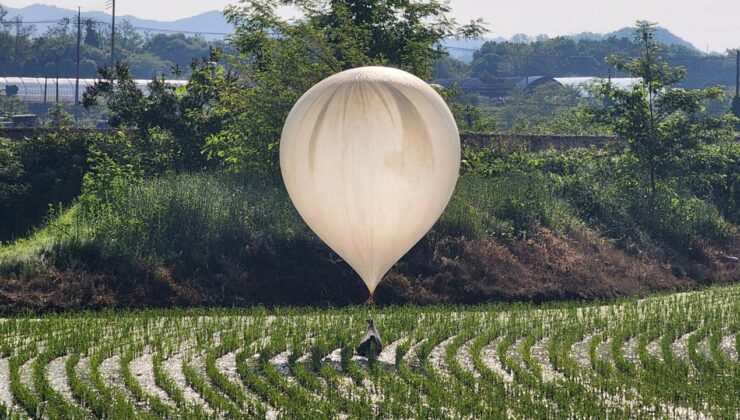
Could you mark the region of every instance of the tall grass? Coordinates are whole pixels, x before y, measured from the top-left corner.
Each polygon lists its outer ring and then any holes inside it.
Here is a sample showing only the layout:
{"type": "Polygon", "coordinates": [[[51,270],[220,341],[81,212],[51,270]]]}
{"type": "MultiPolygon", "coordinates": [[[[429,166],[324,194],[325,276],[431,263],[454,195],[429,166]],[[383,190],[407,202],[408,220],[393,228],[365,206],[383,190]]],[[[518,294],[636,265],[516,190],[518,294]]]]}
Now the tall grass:
{"type": "Polygon", "coordinates": [[[106,253],[144,259],[152,263],[171,263],[176,260],[201,265],[259,241],[278,241],[308,235],[307,229],[288,200],[283,188],[272,178],[255,179],[243,174],[205,173],[169,175],[135,184],[109,202],[105,210],[94,213],[84,212],[74,222],[93,227],[95,239],[106,253]]]}
{"type": "Polygon", "coordinates": [[[461,235],[472,238],[495,238],[511,240],[540,226],[546,226],[556,230],[564,229],[572,220],[572,211],[565,200],[557,195],[551,188],[544,175],[512,172],[505,175],[489,178],[473,174],[468,174],[461,177],[451,201],[435,228],[440,234],[461,235]]]}
{"type": "MultiPolygon", "coordinates": [[[[93,212],[85,210],[79,205],[51,220],[47,227],[32,237],[0,250],[0,264],[7,270],[14,271],[13,265],[21,261],[31,262],[43,253],[47,262],[62,263],[81,254],[89,258],[106,257],[123,257],[148,266],[180,263],[193,267],[207,267],[222,258],[237,257],[261,247],[268,247],[317,240],[295,210],[279,178],[219,172],[215,173],[172,174],[128,185],[93,212]]],[[[469,174],[461,177],[450,204],[433,230],[433,235],[465,236],[469,238],[494,237],[510,240],[521,234],[542,225],[558,228],[565,226],[570,219],[570,213],[566,203],[549,189],[544,177],[528,174],[515,174],[491,179],[469,174]]]]}

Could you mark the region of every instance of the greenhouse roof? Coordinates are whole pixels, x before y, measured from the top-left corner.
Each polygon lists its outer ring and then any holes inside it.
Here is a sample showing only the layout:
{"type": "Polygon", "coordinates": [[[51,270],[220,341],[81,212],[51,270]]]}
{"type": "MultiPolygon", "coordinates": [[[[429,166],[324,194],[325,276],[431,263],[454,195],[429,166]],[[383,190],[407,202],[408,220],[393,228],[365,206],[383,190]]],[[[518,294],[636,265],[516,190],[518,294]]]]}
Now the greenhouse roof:
{"type": "MultiPolygon", "coordinates": [[[[75,94],[76,78],[18,77],[0,77],[0,95],[5,95],[7,86],[18,86],[18,91],[14,96],[18,97],[22,102],[31,103],[75,103],[75,94]]],[[[78,101],[81,101],[86,88],[93,85],[98,79],[79,79],[78,101]]],[[[152,81],[148,79],[136,79],[134,81],[138,88],[146,92],[148,91],[148,84],[152,81]]],[[[167,80],[168,84],[179,86],[187,84],[186,80],[167,80]]]]}

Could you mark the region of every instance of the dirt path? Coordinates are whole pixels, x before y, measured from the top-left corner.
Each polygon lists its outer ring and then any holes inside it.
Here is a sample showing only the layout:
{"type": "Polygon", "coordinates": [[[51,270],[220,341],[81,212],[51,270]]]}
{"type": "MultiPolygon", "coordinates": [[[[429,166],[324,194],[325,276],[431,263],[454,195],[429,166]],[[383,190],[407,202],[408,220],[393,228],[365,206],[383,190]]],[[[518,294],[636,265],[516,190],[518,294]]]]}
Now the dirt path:
{"type": "Polygon", "coordinates": [[[475,339],[475,337],[467,341],[461,346],[456,355],[456,361],[460,364],[461,368],[471,373],[473,377],[477,379],[481,377],[481,375],[475,367],[473,359],[471,352],[472,345],[475,339]]]}
{"type": "Polygon", "coordinates": [[[378,362],[388,365],[395,365],[396,350],[398,346],[407,340],[406,336],[401,338],[391,343],[383,349],[378,357],[378,362]]]}
{"type": "Polygon", "coordinates": [[[498,337],[482,349],[481,354],[481,358],[484,364],[496,374],[500,376],[505,383],[512,383],[514,379],[513,374],[506,369],[498,356],[496,349],[501,341],[503,340],[503,337],[498,337]]]}
{"type": "Polygon", "coordinates": [[[188,404],[200,406],[209,413],[213,412],[211,407],[207,403],[197,392],[188,385],[182,370],[183,357],[181,353],[174,353],[171,357],[164,359],[162,365],[167,374],[182,392],[184,397],[188,404]]]}
{"type": "Polygon", "coordinates": [[[693,330],[684,334],[671,344],[671,349],[674,355],[684,361],[688,361],[688,342],[691,336],[697,331],[693,330]]]}
{"type": "Polygon", "coordinates": [[[722,338],[721,343],[721,347],[727,356],[731,361],[738,362],[738,355],[737,350],[735,345],[736,335],[727,335],[722,338]]]}
{"type": "Polygon", "coordinates": [[[52,359],[46,368],[46,378],[52,388],[66,399],[69,404],[80,407],[77,403],[69,386],[67,374],[65,368],[65,363],[70,356],[66,355],[52,359]]]}
{"type": "Polygon", "coordinates": [[[564,376],[561,372],[557,371],[550,361],[549,354],[547,348],[548,338],[544,338],[534,343],[530,350],[530,356],[539,366],[543,382],[551,382],[559,380],[565,380],[564,376]]]}
{"type": "Polygon", "coordinates": [[[436,345],[432,350],[429,355],[429,360],[434,369],[434,371],[438,374],[444,379],[448,379],[450,375],[449,369],[445,360],[446,349],[452,342],[456,337],[454,335],[436,345]]]}
{"type": "Polygon", "coordinates": [[[132,360],[131,361],[129,367],[134,377],[145,392],[149,394],[157,397],[166,404],[172,407],[176,405],[175,403],[164,390],[157,386],[155,380],[152,360],[154,356],[150,353],[146,353],[132,360]]]}
{"type": "Polygon", "coordinates": [[[11,391],[10,390],[10,379],[9,358],[0,358],[0,401],[4,406],[9,408],[14,407],[14,403],[11,391]]]}

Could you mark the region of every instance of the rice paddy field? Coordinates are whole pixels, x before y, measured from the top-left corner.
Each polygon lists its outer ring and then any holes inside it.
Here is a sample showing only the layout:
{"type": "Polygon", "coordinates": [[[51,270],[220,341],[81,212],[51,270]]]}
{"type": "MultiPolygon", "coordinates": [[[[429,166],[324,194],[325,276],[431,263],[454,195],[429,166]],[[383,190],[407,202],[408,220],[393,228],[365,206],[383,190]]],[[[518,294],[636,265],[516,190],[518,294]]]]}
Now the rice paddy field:
{"type": "Polygon", "coordinates": [[[728,419],[740,417],[740,285],[685,293],[603,303],[565,303],[547,306],[493,305],[462,307],[392,307],[370,310],[386,346],[379,356],[368,359],[352,353],[366,327],[368,308],[322,309],[265,309],[116,311],[4,318],[0,323],[0,417],[9,418],[447,418],[705,418],[728,419]]]}

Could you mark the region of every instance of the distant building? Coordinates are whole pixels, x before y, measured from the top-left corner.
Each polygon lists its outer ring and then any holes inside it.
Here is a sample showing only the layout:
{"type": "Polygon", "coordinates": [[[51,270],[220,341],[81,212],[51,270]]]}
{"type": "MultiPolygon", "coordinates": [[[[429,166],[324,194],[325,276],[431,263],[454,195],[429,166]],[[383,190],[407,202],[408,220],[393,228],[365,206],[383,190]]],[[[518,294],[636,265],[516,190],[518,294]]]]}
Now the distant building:
{"type": "Polygon", "coordinates": [[[589,88],[599,83],[610,83],[614,88],[627,90],[631,89],[642,82],[642,78],[609,78],[611,79],[596,77],[557,77],[553,79],[562,85],[574,88],[579,90],[583,96],[590,96],[589,88]]]}
{"type": "MultiPolygon", "coordinates": [[[[50,103],[75,104],[75,78],[68,78],[18,77],[0,77],[0,95],[8,95],[17,97],[21,102],[28,103],[50,103]]],[[[82,96],[88,86],[92,86],[98,79],[79,79],[79,85],[78,100],[82,101],[82,96]]],[[[148,84],[152,81],[148,79],[136,79],[135,82],[138,88],[146,92],[148,91],[148,84]]],[[[184,80],[167,80],[168,83],[175,86],[181,86],[188,83],[184,80]]]]}
{"type": "Polygon", "coordinates": [[[446,78],[433,80],[432,83],[437,84],[449,89],[456,85],[461,92],[466,93],[474,93],[491,98],[502,98],[507,97],[512,90],[516,88],[527,89],[532,89],[547,83],[555,81],[552,78],[544,76],[531,76],[527,77],[507,77],[495,78],[488,80],[484,80],[477,78],[446,78]]]}
{"type": "MultiPolygon", "coordinates": [[[[464,93],[472,93],[491,98],[505,98],[516,88],[528,90],[550,83],[554,83],[578,89],[583,96],[588,96],[590,87],[599,82],[607,82],[608,79],[596,77],[559,77],[537,76],[530,76],[526,77],[503,77],[484,80],[477,78],[450,78],[436,79],[431,82],[449,89],[456,85],[459,90],[464,93]]],[[[621,89],[630,89],[641,82],[641,78],[610,78],[612,85],[621,89]]]]}
{"type": "Polygon", "coordinates": [[[11,122],[12,122],[11,126],[15,128],[26,127],[34,127],[38,119],[37,115],[33,114],[20,114],[11,116],[11,122]]]}

